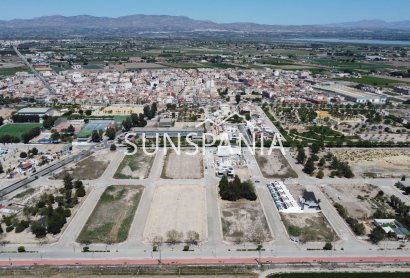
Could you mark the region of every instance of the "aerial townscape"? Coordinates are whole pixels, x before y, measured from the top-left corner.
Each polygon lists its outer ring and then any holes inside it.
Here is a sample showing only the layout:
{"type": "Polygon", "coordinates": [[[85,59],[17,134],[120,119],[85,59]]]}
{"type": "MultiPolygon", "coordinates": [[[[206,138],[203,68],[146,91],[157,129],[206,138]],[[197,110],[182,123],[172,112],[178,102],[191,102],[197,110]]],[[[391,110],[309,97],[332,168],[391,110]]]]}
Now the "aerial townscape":
{"type": "MultiPolygon", "coordinates": [[[[0,11],[0,54],[0,277],[27,276],[67,277],[94,275],[190,276],[255,277],[313,277],[331,275],[338,277],[409,277],[410,261],[410,20],[366,20],[338,23],[328,15],[322,20],[328,24],[303,23],[272,25],[277,21],[268,21],[264,24],[240,23],[239,10],[237,23],[217,23],[225,20],[197,20],[183,16],[136,15],[124,16],[55,15],[17,19],[19,7],[14,5],[16,17],[0,11]]],[[[409,3],[390,1],[408,11],[409,3]]],[[[113,1],[101,1],[101,5],[113,8],[113,1]]],[[[251,1],[237,1],[243,10],[251,1]]],[[[64,8],[79,1],[62,1],[64,8]]],[[[122,1],[135,8],[135,1],[122,1]]],[[[382,19],[386,11],[376,10],[382,19]]],[[[36,4],[18,0],[29,7],[36,4]]]]}

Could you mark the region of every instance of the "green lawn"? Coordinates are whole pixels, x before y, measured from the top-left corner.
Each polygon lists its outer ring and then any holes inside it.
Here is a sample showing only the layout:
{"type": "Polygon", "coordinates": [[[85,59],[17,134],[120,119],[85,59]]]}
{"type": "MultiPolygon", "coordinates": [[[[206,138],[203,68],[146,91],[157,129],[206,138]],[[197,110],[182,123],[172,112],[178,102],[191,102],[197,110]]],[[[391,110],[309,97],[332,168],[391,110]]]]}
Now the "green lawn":
{"type": "Polygon", "coordinates": [[[375,86],[388,86],[394,84],[402,83],[406,83],[407,82],[395,80],[384,78],[375,77],[371,76],[364,76],[360,78],[344,78],[341,80],[349,81],[357,83],[375,86]]]}
{"type": "Polygon", "coordinates": [[[12,124],[8,124],[0,127],[0,136],[4,135],[8,135],[16,137],[20,139],[23,134],[27,132],[36,127],[41,127],[42,125],[38,123],[14,123],[12,124]]]}
{"type": "Polygon", "coordinates": [[[23,66],[19,67],[7,68],[0,68],[0,76],[12,76],[17,72],[28,72],[28,68],[23,66]]]}

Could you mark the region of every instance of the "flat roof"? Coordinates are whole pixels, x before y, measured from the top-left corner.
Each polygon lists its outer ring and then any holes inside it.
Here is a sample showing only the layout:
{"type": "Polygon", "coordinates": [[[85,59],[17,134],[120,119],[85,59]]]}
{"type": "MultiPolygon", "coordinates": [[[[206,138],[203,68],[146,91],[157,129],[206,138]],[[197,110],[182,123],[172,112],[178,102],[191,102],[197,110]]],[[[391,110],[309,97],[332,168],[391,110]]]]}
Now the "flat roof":
{"type": "Polygon", "coordinates": [[[48,112],[48,111],[52,109],[47,107],[42,108],[38,107],[28,107],[21,109],[16,113],[21,114],[43,114],[48,112]]]}
{"type": "Polygon", "coordinates": [[[335,93],[355,98],[387,98],[384,96],[380,95],[360,90],[359,90],[345,86],[336,84],[322,84],[318,86],[315,88],[331,91],[335,93]]]}

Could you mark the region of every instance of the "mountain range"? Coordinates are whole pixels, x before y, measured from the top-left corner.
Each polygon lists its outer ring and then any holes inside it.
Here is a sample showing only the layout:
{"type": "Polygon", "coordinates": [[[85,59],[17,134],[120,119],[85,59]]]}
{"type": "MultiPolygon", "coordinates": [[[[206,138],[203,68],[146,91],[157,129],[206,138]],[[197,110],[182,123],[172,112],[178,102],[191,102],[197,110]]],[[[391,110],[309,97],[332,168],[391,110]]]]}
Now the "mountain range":
{"type": "Polygon", "coordinates": [[[107,35],[126,34],[134,35],[139,32],[228,32],[251,33],[292,34],[299,34],[342,33],[340,32],[376,34],[381,31],[385,33],[406,34],[410,34],[410,20],[397,22],[387,22],[380,20],[366,20],[353,22],[318,25],[275,25],[248,23],[244,22],[232,23],[217,23],[205,20],[197,20],[182,16],[152,15],[142,15],[138,14],[114,18],[108,17],[99,17],[87,15],[69,16],[64,16],[58,15],[41,17],[30,19],[16,19],[5,21],[0,21],[0,37],[15,36],[30,36],[43,34],[52,36],[69,35],[82,35],[103,34],[107,35]]]}

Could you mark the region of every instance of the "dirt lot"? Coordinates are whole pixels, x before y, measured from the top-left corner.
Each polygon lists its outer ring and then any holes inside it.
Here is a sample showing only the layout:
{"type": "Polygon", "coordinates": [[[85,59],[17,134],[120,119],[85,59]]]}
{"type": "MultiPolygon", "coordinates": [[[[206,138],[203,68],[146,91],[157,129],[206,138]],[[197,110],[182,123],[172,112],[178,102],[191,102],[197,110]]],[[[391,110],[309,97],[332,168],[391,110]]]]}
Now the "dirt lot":
{"type": "Polygon", "coordinates": [[[123,159],[114,175],[114,178],[121,179],[144,179],[148,177],[155,157],[155,155],[151,155],[149,156],[144,154],[142,150],[138,150],[136,154],[131,156],[127,155],[123,159]]]}
{"type": "Polygon", "coordinates": [[[140,186],[127,186],[118,185],[108,187],[104,192],[76,241],[80,242],[103,243],[116,243],[124,241],[127,239],[129,230],[139,203],[144,187],[140,186]]]}
{"type": "Polygon", "coordinates": [[[290,236],[298,236],[301,242],[317,241],[322,242],[331,242],[337,240],[337,236],[325,217],[322,213],[281,213],[281,217],[286,228],[290,236]]]}
{"type": "Polygon", "coordinates": [[[15,110],[10,108],[1,108],[0,111],[0,117],[2,117],[4,119],[8,119],[12,114],[15,110]]]}
{"type": "Polygon", "coordinates": [[[328,198],[334,203],[339,203],[345,207],[350,217],[358,219],[366,219],[370,217],[375,212],[377,208],[377,204],[371,200],[376,196],[379,191],[378,187],[370,184],[366,184],[342,185],[330,184],[323,187],[323,191],[328,198]]]}
{"type": "Polygon", "coordinates": [[[199,153],[195,155],[188,155],[187,153],[194,151],[192,150],[181,150],[181,154],[179,155],[173,150],[169,150],[166,156],[163,169],[162,171],[161,178],[170,179],[198,179],[203,178],[204,173],[203,166],[203,156],[199,153]]]}
{"type": "Polygon", "coordinates": [[[306,190],[306,187],[302,185],[298,184],[289,184],[291,185],[286,185],[290,193],[291,193],[295,200],[298,200],[300,196],[302,196],[304,191],[306,190]]]}
{"type": "Polygon", "coordinates": [[[199,235],[199,241],[204,241],[207,237],[206,201],[206,194],[204,186],[192,185],[173,185],[169,186],[161,186],[157,188],[154,194],[144,232],[144,242],[151,242],[155,236],[160,236],[166,241],[166,233],[171,230],[175,230],[183,233],[184,237],[188,231],[196,231],[199,235]]]}
{"type": "Polygon", "coordinates": [[[266,242],[272,240],[272,236],[264,214],[261,206],[258,200],[256,201],[241,200],[234,202],[220,200],[221,220],[222,224],[223,236],[225,240],[235,242],[241,242],[245,241],[250,242],[266,242]]]}
{"type": "Polygon", "coordinates": [[[349,162],[355,175],[357,176],[380,177],[400,177],[403,175],[410,176],[410,149],[355,149],[353,150],[332,150],[332,153],[341,160],[349,162]]]}
{"type": "Polygon", "coordinates": [[[251,178],[251,174],[249,170],[246,166],[242,166],[238,165],[239,166],[233,166],[233,168],[236,176],[237,174],[241,180],[244,181],[249,180],[251,178]]]}
{"type": "Polygon", "coordinates": [[[109,150],[102,150],[82,160],[73,167],[64,170],[54,175],[54,179],[63,179],[64,175],[67,173],[71,174],[74,179],[87,180],[91,180],[99,178],[104,172],[111,160],[109,154],[109,150]]]}
{"type": "Polygon", "coordinates": [[[260,169],[262,173],[265,178],[297,178],[297,174],[296,174],[280,151],[281,150],[274,149],[270,155],[268,155],[268,150],[265,150],[264,155],[257,151],[255,156],[260,169]]]}

